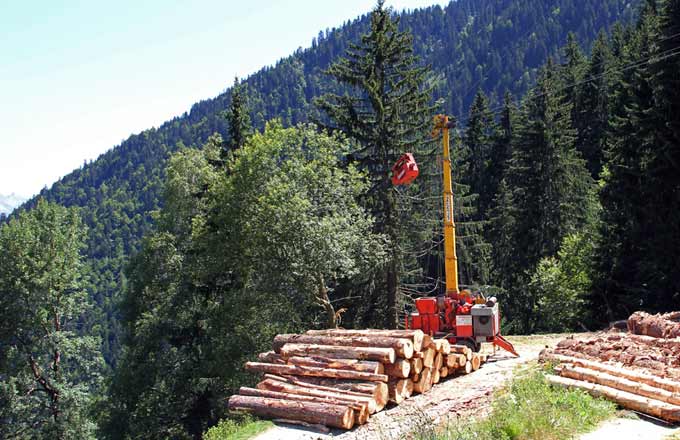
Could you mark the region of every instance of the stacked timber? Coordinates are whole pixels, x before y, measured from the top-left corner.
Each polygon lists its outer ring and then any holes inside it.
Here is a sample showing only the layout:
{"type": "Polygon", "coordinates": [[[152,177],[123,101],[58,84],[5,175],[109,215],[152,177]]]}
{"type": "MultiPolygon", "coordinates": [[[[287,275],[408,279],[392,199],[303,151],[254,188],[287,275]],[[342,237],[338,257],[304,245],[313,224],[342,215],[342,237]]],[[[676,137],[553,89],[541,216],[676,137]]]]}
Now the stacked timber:
{"type": "Polygon", "coordinates": [[[625,408],[644,413],[672,422],[680,422],[680,339],[674,329],[675,321],[680,316],[678,312],[662,315],[649,315],[643,312],[636,312],[627,320],[630,333],[606,332],[585,340],[566,339],[557,344],[555,349],[542,351],[540,360],[555,364],[556,375],[547,376],[550,382],[558,386],[583,389],[593,395],[610,399],[625,408]],[[653,337],[651,334],[670,337],[653,337]]]}
{"type": "Polygon", "coordinates": [[[261,416],[297,423],[318,425],[346,429],[366,423],[371,415],[383,409],[389,402],[399,404],[415,394],[428,392],[438,382],[457,375],[469,373],[479,368],[486,358],[461,345],[451,345],[447,339],[434,339],[419,330],[313,330],[303,334],[282,334],[275,337],[272,346],[273,350],[259,355],[258,362],[246,362],[245,370],[264,374],[255,388],[242,387],[237,395],[230,397],[228,406],[230,410],[246,411],[261,416]]]}

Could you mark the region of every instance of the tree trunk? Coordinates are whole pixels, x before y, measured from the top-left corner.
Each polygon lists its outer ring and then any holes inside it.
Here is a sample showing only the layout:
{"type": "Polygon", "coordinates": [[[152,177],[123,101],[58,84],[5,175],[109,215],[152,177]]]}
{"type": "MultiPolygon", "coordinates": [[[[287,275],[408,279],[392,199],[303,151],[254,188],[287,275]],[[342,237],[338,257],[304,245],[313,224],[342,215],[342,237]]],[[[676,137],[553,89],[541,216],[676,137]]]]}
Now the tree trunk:
{"type": "MultiPolygon", "coordinates": [[[[313,387],[324,390],[332,389],[338,392],[358,393],[351,395],[363,394],[373,398],[380,409],[385,406],[388,400],[388,388],[386,383],[382,382],[365,382],[353,380],[325,378],[305,376],[304,377],[290,376],[285,376],[277,379],[302,386],[313,387]]],[[[270,375],[265,375],[265,378],[270,378],[270,375]]]]}
{"type": "Polygon", "coordinates": [[[425,345],[423,345],[425,334],[420,330],[393,330],[371,329],[350,330],[346,329],[327,329],[323,330],[309,330],[304,334],[311,335],[345,337],[383,337],[404,339],[410,339],[413,343],[413,347],[416,352],[421,351],[425,345]]]}
{"type": "Polygon", "coordinates": [[[375,374],[364,372],[344,370],[321,368],[292,365],[271,364],[254,362],[246,362],[245,369],[249,371],[268,373],[283,375],[327,377],[345,379],[351,379],[369,381],[376,381],[387,382],[389,376],[381,374],[375,374]]]}
{"type": "Polygon", "coordinates": [[[323,403],[344,406],[348,406],[354,410],[355,414],[355,423],[361,425],[367,422],[369,417],[368,404],[366,403],[348,404],[347,402],[327,397],[324,398],[311,396],[292,394],[274,391],[245,387],[241,387],[239,390],[239,395],[246,396],[260,397],[284,400],[292,400],[308,402],[323,403]]]}
{"type": "Polygon", "coordinates": [[[385,363],[393,363],[397,357],[393,348],[370,347],[354,347],[306,344],[289,344],[284,345],[281,349],[281,354],[283,358],[289,358],[295,356],[319,356],[331,358],[347,359],[370,360],[385,363]]]}
{"type": "Polygon", "coordinates": [[[230,397],[228,405],[229,410],[243,410],[263,417],[276,418],[292,418],[310,423],[330,426],[343,429],[351,429],[354,424],[354,410],[346,406],[289,400],[283,400],[249,396],[234,395],[230,397]]]}
{"type": "Polygon", "coordinates": [[[317,280],[318,284],[317,289],[317,301],[323,308],[326,314],[326,323],[327,327],[332,329],[337,327],[337,315],[335,310],[328,296],[328,290],[325,284],[324,278],[322,274],[318,274],[318,278],[317,280]]]}
{"type": "Polygon", "coordinates": [[[365,361],[353,359],[338,359],[319,357],[301,357],[295,356],[287,359],[288,364],[321,368],[339,369],[346,370],[367,372],[375,374],[385,374],[383,364],[373,361],[365,361]]]}
{"type": "Polygon", "coordinates": [[[378,409],[377,402],[370,396],[362,394],[351,394],[332,389],[326,389],[320,386],[314,387],[299,385],[272,379],[265,379],[257,384],[258,389],[301,395],[311,396],[319,398],[330,398],[351,404],[366,404],[369,413],[374,414],[378,409]]]}
{"type": "Polygon", "coordinates": [[[551,384],[564,387],[575,388],[581,389],[587,391],[592,395],[596,397],[603,397],[613,401],[625,408],[645,413],[672,422],[680,422],[680,406],[675,405],[644,397],[624,391],[619,390],[606,386],[590,383],[553,375],[547,375],[547,379],[551,384]]]}
{"type": "Polygon", "coordinates": [[[543,350],[538,358],[543,361],[553,361],[583,366],[592,370],[601,371],[611,375],[624,378],[666,390],[675,393],[680,393],[680,383],[669,379],[656,376],[651,374],[620,367],[580,358],[569,356],[560,355],[547,350],[543,350]]]}
{"type": "Polygon", "coordinates": [[[397,356],[407,359],[410,359],[413,355],[414,350],[412,341],[405,338],[396,338],[376,335],[366,336],[330,335],[314,335],[280,334],[275,337],[273,343],[273,350],[278,353],[285,344],[290,343],[309,344],[335,346],[372,347],[390,348],[394,349],[397,356]]]}
{"type": "Polygon", "coordinates": [[[559,372],[560,376],[567,377],[573,379],[595,383],[635,394],[678,405],[680,404],[680,396],[669,391],[632,380],[615,376],[607,373],[591,370],[581,367],[565,365],[560,368],[559,372]]]}
{"type": "Polygon", "coordinates": [[[269,351],[267,352],[258,354],[258,360],[262,362],[270,363],[285,364],[286,362],[281,356],[273,351],[269,351]]]}

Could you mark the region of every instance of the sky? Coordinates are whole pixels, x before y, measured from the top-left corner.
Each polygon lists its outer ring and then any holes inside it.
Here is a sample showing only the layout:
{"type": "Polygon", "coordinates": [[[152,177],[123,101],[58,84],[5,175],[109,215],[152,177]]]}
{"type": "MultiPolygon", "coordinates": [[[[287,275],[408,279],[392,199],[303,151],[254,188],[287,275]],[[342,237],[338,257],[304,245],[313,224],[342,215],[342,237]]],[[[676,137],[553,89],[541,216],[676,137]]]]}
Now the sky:
{"type": "MultiPolygon", "coordinates": [[[[299,47],[307,48],[319,31],[336,27],[371,10],[376,0],[261,0],[257,1],[211,0],[178,1],[174,0],[62,1],[0,0],[0,195],[17,194],[27,198],[118,144],[132,134],[154,127],[189,110],[193,103],[219,95],[232,84],[235,76],[243,78],[293,52],[299,47]]],[[[387,0],[386,4],[400,10],[449,3],[445,0],[387,0]]]]}

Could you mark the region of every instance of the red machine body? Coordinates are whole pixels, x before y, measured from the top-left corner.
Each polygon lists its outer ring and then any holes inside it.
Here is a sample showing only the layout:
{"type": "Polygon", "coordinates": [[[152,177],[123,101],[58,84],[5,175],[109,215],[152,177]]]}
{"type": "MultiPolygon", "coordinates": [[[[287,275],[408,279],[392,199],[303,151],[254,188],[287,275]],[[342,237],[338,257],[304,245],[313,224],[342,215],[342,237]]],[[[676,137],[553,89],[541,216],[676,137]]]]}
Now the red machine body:
{"type": "Polygon", "coordinates": [[[405,153],[400,157],[392,168],[392,176],[391,180],[393,185],[407,185],[413,182],[419,174],[419,169],[414,157],[411,153],[405,153]]]}
{"type": "Polygon", "coordinates": [[[465,291],[456,298],[451,296],[429,297],[416,298],[415,303],[417,311],[406,317],[405,328],[420,329],[425,333],[437,338],[446,338],[453,344],[462,344],[470,346],[473,350],[478,351],[482,342],[489,342],[513,354],[518,355],[511,343],[506,340],[500,333],[500,319],[498,305],[494,297],[486,301],[474,300],[465,291]]]}

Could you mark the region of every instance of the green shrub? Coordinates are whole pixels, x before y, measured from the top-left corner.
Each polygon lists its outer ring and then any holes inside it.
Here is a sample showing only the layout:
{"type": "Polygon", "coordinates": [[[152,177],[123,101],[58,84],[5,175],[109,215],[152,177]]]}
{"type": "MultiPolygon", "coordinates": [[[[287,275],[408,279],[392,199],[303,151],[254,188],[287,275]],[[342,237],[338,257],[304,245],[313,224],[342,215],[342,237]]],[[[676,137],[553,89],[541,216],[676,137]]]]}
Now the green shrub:
{"type": "Polygon", "coordinates": [[[266,430],[273,425],[270,421],[257,420],[249,416],[245,416],[239,420],[225,419],[220,421],[219,424],[209,429],[203,436],[203,440],[246,440],[252,438],[257,434],[266,430]]]}

